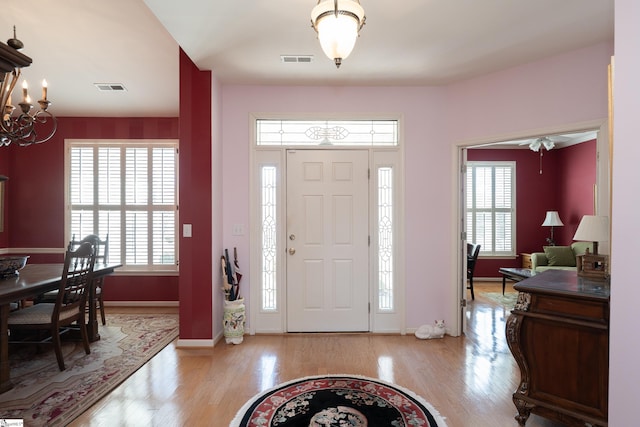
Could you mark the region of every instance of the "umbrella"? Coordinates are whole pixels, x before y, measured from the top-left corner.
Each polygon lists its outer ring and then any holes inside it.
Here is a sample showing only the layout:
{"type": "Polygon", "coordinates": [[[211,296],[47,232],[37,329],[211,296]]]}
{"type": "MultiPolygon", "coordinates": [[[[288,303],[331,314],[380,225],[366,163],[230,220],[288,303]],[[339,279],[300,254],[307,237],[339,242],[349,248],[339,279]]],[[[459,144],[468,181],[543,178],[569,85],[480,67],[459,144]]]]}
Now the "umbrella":
{"type": "Polygon", "coordinates": [[[229,299],[231,301],[237,300],[238,296],[235,287],[236,284],[235,275],[229,256],[227,248],[225,250],[225,256],[223,257],[225,260],[225,269],[227,281],[230,286],[229,299]]]}
{"type": "Polygon", "coordinates": [[[242,277],[237,256],[237,249],[238,248],[234,247],[234,283],[235,283],[237,287],[236,292],[236,296],[239,297],[239,289],[240,281],[242,277]]]}

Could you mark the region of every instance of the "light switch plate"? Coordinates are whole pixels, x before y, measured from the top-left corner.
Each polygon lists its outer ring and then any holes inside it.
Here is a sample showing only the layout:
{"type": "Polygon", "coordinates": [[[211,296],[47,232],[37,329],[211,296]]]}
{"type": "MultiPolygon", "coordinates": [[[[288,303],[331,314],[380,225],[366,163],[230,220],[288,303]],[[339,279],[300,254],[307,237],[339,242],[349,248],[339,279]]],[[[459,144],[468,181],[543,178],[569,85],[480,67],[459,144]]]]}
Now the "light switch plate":
{"type": "Polygon", "coordinates": [[[192,237],[192,224],[183,224],[183,237],[188,238],[192,237]]]}
{"type": "Polygon", "coordinates": [[[233,227],[232,231],[232,235],[237,236],[243,236],[244,234],[244,224],[234,224],[233,227]]]}

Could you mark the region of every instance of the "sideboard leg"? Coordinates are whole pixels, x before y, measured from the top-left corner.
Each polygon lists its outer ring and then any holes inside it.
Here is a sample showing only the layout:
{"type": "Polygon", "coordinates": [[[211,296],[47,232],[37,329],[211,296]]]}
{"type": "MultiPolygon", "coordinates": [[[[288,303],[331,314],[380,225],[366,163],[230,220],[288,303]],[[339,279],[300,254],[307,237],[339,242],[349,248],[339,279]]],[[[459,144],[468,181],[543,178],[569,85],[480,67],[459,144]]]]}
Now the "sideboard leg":
{"type": "Polygon", "coordinates": [[[514,396],[513,401],[518,411],[518,414],[515,418],[519,426],[525,426],[526,422],[531,414],[531,410],[533,409],[533,405],[530,404],[525,401],[518,398],[514,396]]]}

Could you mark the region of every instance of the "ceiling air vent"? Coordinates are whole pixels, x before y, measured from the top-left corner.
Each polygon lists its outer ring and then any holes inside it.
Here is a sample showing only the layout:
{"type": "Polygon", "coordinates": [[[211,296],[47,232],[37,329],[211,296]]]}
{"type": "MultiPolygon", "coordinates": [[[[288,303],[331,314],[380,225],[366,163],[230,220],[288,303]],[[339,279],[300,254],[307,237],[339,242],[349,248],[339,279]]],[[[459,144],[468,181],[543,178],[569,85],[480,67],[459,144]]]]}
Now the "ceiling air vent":
{"type": "Polygon", "coordinates": [[[94,83],[95,87],[100,91],[107,92],[117,91],[115,92],[122,91],[126,91],[126,89],[123,84],[115,83],[94,83]]]}
{"type": "Polygon", "coordinates": [[[313,61],[313,55],[281,55],[281,61],[284,63],[309,63],[313,61]]]}

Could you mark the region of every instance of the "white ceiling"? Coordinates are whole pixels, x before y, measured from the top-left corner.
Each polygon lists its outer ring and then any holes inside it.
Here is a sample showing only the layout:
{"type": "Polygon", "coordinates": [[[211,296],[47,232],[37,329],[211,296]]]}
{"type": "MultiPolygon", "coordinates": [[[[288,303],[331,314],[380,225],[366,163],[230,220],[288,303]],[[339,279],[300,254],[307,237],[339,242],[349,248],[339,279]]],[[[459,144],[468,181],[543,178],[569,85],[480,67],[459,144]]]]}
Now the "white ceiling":
{"type": "Polygon", "coordinates": [[[33,65],[23,71],[34,91],[44,76],[48,81],[52,112],[59,116],[178,116],[178,50],[180,46],[201,69],[211,70],[222,83],[284,85],[441,85],[511,67],[600,42],[613,40],[614,0],[360,0],[368,18],[352,54],[339,69],[323,54],[310,23],[310,12],[316,0],[116,0],[24,0],[4,2],[0,16],[0,38],[4,41],[12,36],[12,25],[17,25],[17,37],[25,43],[24,53],[33,58],[33,65]],[[282,63],[279,55],[314,55],[312,64],[282,63]],[[98,92],[93,83],[122,83],[127,92],[98,92]]]}

